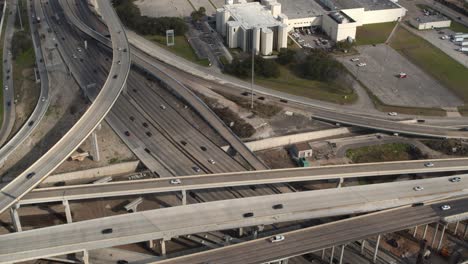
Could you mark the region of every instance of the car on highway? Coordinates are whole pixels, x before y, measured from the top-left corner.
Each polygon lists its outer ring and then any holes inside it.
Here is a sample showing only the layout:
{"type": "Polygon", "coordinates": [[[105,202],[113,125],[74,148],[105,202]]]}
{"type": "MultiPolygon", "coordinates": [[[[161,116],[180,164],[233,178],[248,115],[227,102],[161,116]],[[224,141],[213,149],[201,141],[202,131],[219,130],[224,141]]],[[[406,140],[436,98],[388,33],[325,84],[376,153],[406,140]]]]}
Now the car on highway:
{"type": "Polygon", "coordinates": [[[47,98],[43,97],[41,99],[42,102],[46,101],[46,99],[47,98]]]}
{"type": "Polygon", "coordinates": [[[128,138],[130,136],[130,132],[129,131],[125,131],[124,133],[128,138]]]}
{"type": "Polygon", "coordinates": [[[145,122],[141,124],[146,128],[148,128],[148,124],[145,122]]]}
{"type": "Polygon", "coordinates": [[[453,177],[448,180],[451,182],[460,182],[461,180],[461,178],[459,177],[453,177]]]}
{"type": "Polygon", "coordinates": [[[356,62],[359,61],[359,58],[352,58],[351,60],[352,62],[356,62]]]}
{"type": "Polygon", "coordinates": [[[132,116],[131,115],[129,119],[132,121],[134,121],[136,119],[132,116]]]}
{"type": "Polygon", "coordinates": [[[254,215],[254,213],[252,212],[247,212],[249,213],[244,213],[243,216],[245,218],[253,217],[254,215]]]}
{"type": "Polygon", "coordinates": [[[32,178],[35,174],[35,172],[30,172],[32,173],[28,173],[26,177],[28,179],[32,178]]]}
{"type": "Polygon", "coordinates": [[[145,151],[146,152],[149,154],[152,152],[147,148],[144,149],[145,151]]]}
{"type": "Polygon", "coordinates": [[[162,104],[161,103],[160,108],[163,110],[167,109],[166,108],[166,106],[162,104]]]}
{"type": "Polygon", "coordinates": [[[276,210],[281,209],[283,208],[283,204],[276,204],[271,207],[276,210]]]}
{"type": "Polygon", "coordinates": [[[283,241],[284,239],[285,241],[285,237],[282,235],[277,235],[273,236],[271,239],[270,237],[270,242],[274,243],[283,241]]]}
{"type": "Polygon", "coordinates": [[[446,210],[450,210],[451,208],[451,206],[449,205],[443,205],[439,208],[441,208],[441,210],[446,211],[446,210]]]}
{"type": "Polygon", "coordinates": [[[196,173],[197,171],[197,173],[201,171],[201,169],[197,166],[193,166],[192,168],[196,173]]]}
{"type": "Polygon", "coordinates": [[[399,114],[396,112],[389,112],[388,115],[391,116],[396,116],[399,114]]]}
{"type": "Polygon", "coordinates": [[[100,232],[103,234],[108,234],[113,233],[113,229],[111,228],[108,228],[104,229],[100,232]]]}
{"type": "Polygon", "coordinates": [[[28,124],[28,126],[32,126],[34,123],[33,119],[32,122],[31,120],[28,124]]]}
{"type": "Polygon", "coordinates": [[[5,85],[5,90],[8,90],[8,85],[5,85]]]}
{"type": "Polygon", "coordinates": [[[80,52],[82,52],[82,49],[79,47],[77,47],[77,51],[80,52]]]}
{"type": "Polygon", "coordinates": [[[423,202],[420,202],[412,204],[412,207],[415,207],[424,206],[424,203],[423,202]]]}
{"type": "Polygon", "coordinates": [[[208,161],[209,163],[214,165],[216,162],[212,159],[208,159],[208,161]]]}
{"type": "Polygon", "coordinates": [[[398,78],[407,78],[407,74],[403,72],[401,72],[398,74],[398,78]]]}
{"type": "Polygon", "coordinates": [[[11,101],[7,101],[7,106],[11,106],[11,101]]]}
{"type": "Polygon", "coordinates": [[[423,164],[425,165],[423,166],[428,167],[434,167],[434,164],[431,162],[427,162],[423,164]]]}
{"type": "Polygon", "coordinates": [[[130,263],[126,260],[119,260],[115,263],[120,264],[127,264],[130,263]]]}
{"type": "Polygon", "coordinates": [[[415,191],[421,191],[425,189],[421,186],[416,186],[412,189],[415,191]]]}
{"type": "Polygon", "coordinates": [[[181,184],[181,180],[179,179],[171,179],[170,182],[170,184],[175,185],[181,184]]]}
{"type": "Polygon", "coordinates": [[[150,137],[152,136],[152,133],[149,131],[147,131],[146,134],[149,138],[150,137]]]}
{"type": "Polygon", "coordinates": [[[357,66],[359,67],[363,67],[367,65],[366,63],[360,62],[362,63],[358,63],[357,66]]]}
{"type": "Polygon", "coordinates": [[[75,59],[79,58],[77,57],[76,54],[72,54],[72,57],[75,59]]]}

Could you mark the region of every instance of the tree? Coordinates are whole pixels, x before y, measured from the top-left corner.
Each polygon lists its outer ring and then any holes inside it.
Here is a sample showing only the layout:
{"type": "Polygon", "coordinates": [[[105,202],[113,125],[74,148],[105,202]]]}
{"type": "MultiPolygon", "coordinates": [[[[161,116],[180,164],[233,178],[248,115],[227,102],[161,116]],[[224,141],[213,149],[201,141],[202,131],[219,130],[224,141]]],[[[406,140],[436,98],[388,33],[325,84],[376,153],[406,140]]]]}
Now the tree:
{"type": "Polygon", "coordinates": [[[296,52],[295,50],[285,48],[281,48],[279,53],[278,56],[278,60],[277,58],[278,63],[283,64],[281,65],[286,65],[291,63],[295,60],[296,52]]]}
{"type": "Polygon", "coordinates": [[[200,7],[197,11],[193,11],[191,14],[192,20],[196,22],[197,22],[201,21],[206,14],[206,9],[204,7],[200,7]]]}
{"type": "Polygon", "coordinates": [[[344,73],[344,67],[332,57],[324,51],[318,50],[313,50],[312,54],[306,57],[306,58],[303,62],[298,64],[296,68],[296,72],[302,77],[308,79],[328,82],[336,79],[339,75],[344,73]]]}

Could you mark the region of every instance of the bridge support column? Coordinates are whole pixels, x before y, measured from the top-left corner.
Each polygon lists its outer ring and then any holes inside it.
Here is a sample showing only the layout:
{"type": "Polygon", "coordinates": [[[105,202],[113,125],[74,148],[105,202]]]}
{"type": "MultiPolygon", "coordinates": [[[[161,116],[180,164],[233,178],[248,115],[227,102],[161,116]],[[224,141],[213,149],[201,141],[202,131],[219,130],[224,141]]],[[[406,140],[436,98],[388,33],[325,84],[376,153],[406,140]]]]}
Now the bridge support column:
{"type": "Polygon", "coordinates": [[[322,252],[321,259],[324,260],[325,258],[325,249],[326,251],[325,247],[323,250],[322,248],[322,252]]]}
{"type": "Polygon", "coordinates": [[[239,237],[242,237],[243,235],[243,229],[241,226],[239,229],[239,237]]]}
{"type": "Polygon", "coordinates": [[[97,135],[96,131],[93,131],[91,135],[92,154],[92,157],[94,161],[100,161],[99,149],[98,144],[97,135]]]}
{"type": "Polygon", "coordinates": [[[290,259],[284,259],[280,261],[280,264],[288,264],[289,260],[290,259]]]}
{"type": "Polygon", "coordinates": [[[440,238],[437,248],[437,250],[440,250],[443,240],[444,234],[446,229],[446,225],[443,225],[440,238]]]}
{"type": "Polygon", "coordinates": [[[414,229],[413,233],[413,237],[416,237],[418,226],[415,226],[414,229]]]}
{"type": "Polygon", "coordinates": [[[338,183],[337,188],[341,188],[344,181],[344,178],[339,178],[339,182],[338,183]]]}
{"type": "Polygon", "coordinates": [[[439,226],[439,223],[437,223],[434,231],[432,242],[431,244],[431,248],[434,248],[434,244],[436,240],[437,235],[439,226]]]}
{"type": "Polygon", "coordinates": [[[182,190],[181,192],[182,194],[182,205],[187,205],[187,199],[186,190],[182,190]]]}
{"type": "Polygon", "coordinates": [[[263,231],[265,226],[263,225],[258,225],[257,228],[259,232],[262,232],[263,231]]]}
{"type": "Polygon", "coordinates": [[[10,208],[10,211],[12,222],[16,232],[21,232],[22,230],[22,228],[18,212],[18,210],[20,207],[17,203],[10,208]]]}
{"type": "Polygon", "coordinates": [[[329,263],[333,263],[334,256],[334,252],[335,248],[334,245],[331,249],[330,258],[329,263]]]}
{"type": "Polygon", "coordinates": [[[454,235],[457,235],[457,233],[459,225],[459,221],[457,221],[454,228],[454,233],[453,231],[454,235]]]}
{"type": "Polygon", "coordinates": [[[378,253],[378,249],[381,237],[381,235],[378,235],[375,247],[373,258],[373,263],[376,263],[378,253]]]}
{"type": "Polygon", "coordinates": [[[254,229],[253,234],[253,238],[256,239],[257,239],[258,235],[258,229],[254,229]]]}
{"type": "Polygon", "coordinates": [[[85,251],[84,249],[83,254],[82,260],[84,264],[90,264],[89,259],[89,253],[86,249],[85,251]]]}
{"type": "Polygon", "coordinates": [[[72,220],[72,216],[70,206],[68,200],[63,200],[62,203],[63,204],[65,208],[65,212],[67,223],[71,223],[73,222],[72,220]]]}
{"type": "Polygon", "coordinates": [[[428,224],[426,224],[424,229],[422,239],[424,240],[426,237],[427,232],[428,228],[428,224]]]}
{"type": "Polygon", "coordinates": [[[364,254],[364,252],[366,240],[362,240],[361,245],[361,254],[364,254]]]}
{"type": "Polygon", "coordinates": [[[166,240],[162,239],[160,241],[160,251],[162,256],[165,256],[166,254],[166,248],[165,241],[166,240]]]}
{"type": "Polygon", "coordinates": [[[152,249],[156,247],[155,246],[154,240],[149,240],[147,243],[148,248],[152,249]]]}
{"type": "Polygon", "coordinates": [[[345,247],[346,245],[345,244],[341,246],[340,258],[339,259],[339,264],[342,264],[344,255],[345,247]]]}

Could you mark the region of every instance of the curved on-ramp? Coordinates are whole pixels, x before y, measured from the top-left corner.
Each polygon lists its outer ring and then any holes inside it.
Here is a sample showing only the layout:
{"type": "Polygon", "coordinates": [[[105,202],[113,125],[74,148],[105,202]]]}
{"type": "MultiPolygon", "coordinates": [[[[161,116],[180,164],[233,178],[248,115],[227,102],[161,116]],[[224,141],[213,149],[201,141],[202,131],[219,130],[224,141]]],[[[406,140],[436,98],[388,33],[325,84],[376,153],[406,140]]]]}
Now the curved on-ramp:
{"type": "Polygon", "coordinates": [[[111,5],[110,1],[104,0],[97,0],[101,13],[108,26],[112,41],[113,57],[112,66],[108,77],[101,91],[89,108],[75,125],[45,154],[24,172],[18,176],[1,190],[0,195],[0,213],[3,212],[36,186],[43,180],[56,168],[86,139],[105,117],[117,99],[125,85],[129,72],[131,63],[130,59],[128,43],[124,30],[111,5]]]}

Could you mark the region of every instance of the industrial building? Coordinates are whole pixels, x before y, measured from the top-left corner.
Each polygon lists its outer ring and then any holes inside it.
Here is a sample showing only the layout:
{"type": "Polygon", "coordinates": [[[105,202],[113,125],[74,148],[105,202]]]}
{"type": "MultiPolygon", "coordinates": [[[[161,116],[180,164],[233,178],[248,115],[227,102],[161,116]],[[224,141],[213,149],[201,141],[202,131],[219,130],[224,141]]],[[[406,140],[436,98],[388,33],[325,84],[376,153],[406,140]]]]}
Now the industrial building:
{"type": "Polygon", "coordinates": [[[451,20],[444,16],[440,15],[428,15],[430,16],[426,16],[414,18],[410,20],[410,24],[414,27],[419,30],[431,29],[436,28],[446,28],[450,27],[451,23],[451,20]]]}
{"type": "Polygon", "coordinates": [[[226,38],[226,42],[230,48],[240,48],[245,51],[250,51],[252,46],[263,55],[268,55],[273,51],[287,46],[287,33],[295,28],[319,27],[334,41],[339,41],[356,38],[356,28],[362,25],[398,21],[406,14],[406,9],[391,0],[268,0],[262,0],[260,4],[256,2],[248,3],[243,0],[227,0],[225,6],[217,10],[216,17],[217,31],[226,38]]]}

